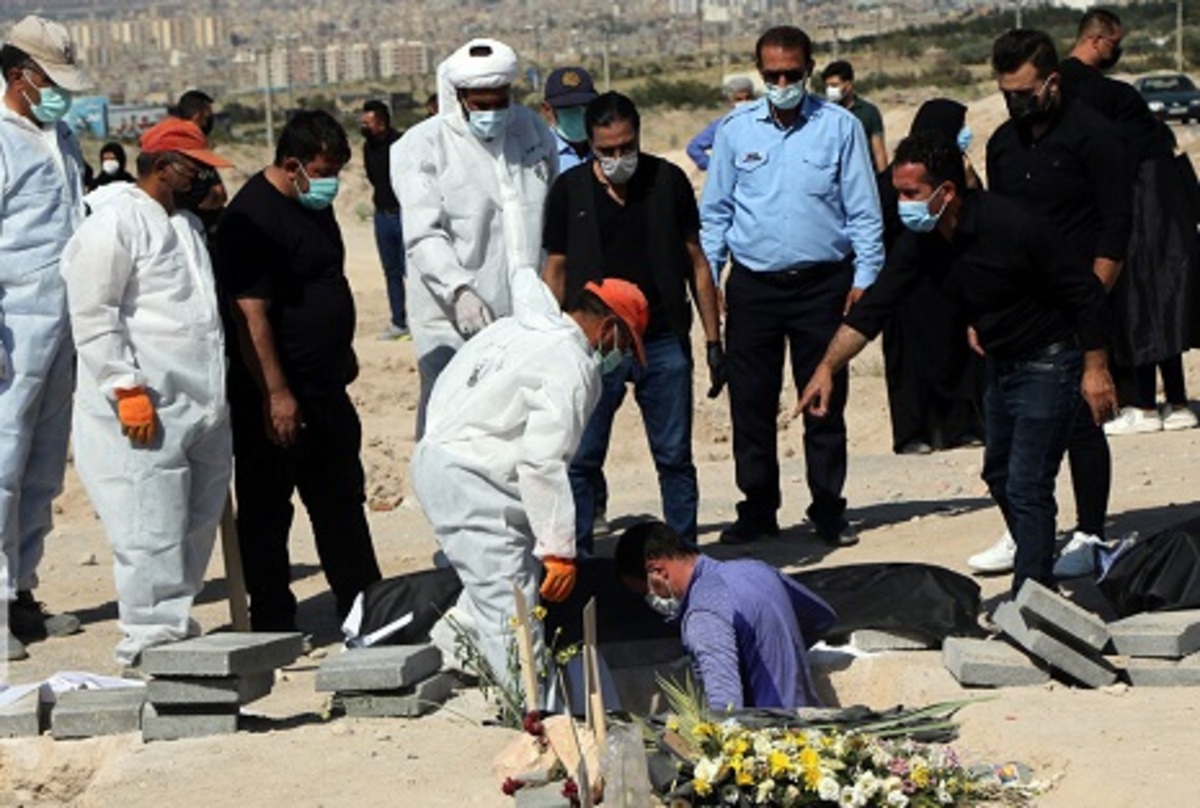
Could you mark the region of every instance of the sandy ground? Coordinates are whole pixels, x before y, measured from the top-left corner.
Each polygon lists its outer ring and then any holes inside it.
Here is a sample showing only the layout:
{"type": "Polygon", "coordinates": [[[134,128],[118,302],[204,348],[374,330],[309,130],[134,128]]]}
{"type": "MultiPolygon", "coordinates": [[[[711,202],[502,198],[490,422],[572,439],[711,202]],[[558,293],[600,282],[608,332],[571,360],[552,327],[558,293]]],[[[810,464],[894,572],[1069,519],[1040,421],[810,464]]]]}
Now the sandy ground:
{"type": "MultiPolygon", "coordinates": [[[[57,744],[49,738],[0,742],[0,805],[152,806],[203,803],[211,806],[326,805],[506,806],[490,773],[492,758],[511,735],[479,724],[486,711],[476,693],[461,694],[442,712],[414,721],[325,718],[325,699],[313,690],[313,672],[323,654],[336,650],[331,600],[319,570],[309,526],[301,514],[293,531],[293,558],[302,625],[316,633],[318,650],[281,674],[274,693],[251,707],[245,730],[234,736],[146,745],[135,735],[57,744]]],[[[999,691],[961,711],[960,752],[971,761],[1024,760],[1055,787],[1039,804],[1066,808],[1199,804],[1200,786],[1179,753],[1194,746],[1200,706],[1195,690],[1139,689],[1077,690],[1056,684],[999,691]]],[[[796,425],[780,429],[784,534],[753,552],[788,569],[868,561],[919,560],[966,572],[964,558],[996,539],[1003,526],[979,479],[981,450],[960,450],[923,457],[892,456],[880,356],[875,345],[855,363],[848,417],[851,457],[847,496],[863,539],[858,547],[830,552],[802,524],[807,501],[800,436],[796,425]]],[[[386,300],[369,225],[354,214],[366,193],[355,166],[339,207],[359,309],[357,349],[363,371],[352,392],[363,418],[372,532],[385,576],[426,568],[437,545],[411,494],[407,472],[417,388],[412,343],[376,341],[387,320],[386,300]]],[[[109,544],[71,469],[42,571],[40,597],[55,609],[76,611],[86,626],[82,635],[34,645],[29,660],[11,665],[10,682],[31,682],[63,669],[117,674],[111,654],[118,636],[109,544]]],[[[1146,531],[1194,514],[1200,431],[1113,439],[1112,532],[1146,531]]],[[[862,660],[830,676],[839,704],[918,705],[967,695],[941,666],[938,653],[895,653],[862,660]]],[[[714,544],[719,530],[731,521],[737,493],[733,485],[727,400],[706,400],[707,378],[697,373],[695,448],[701,487],[701,539],[723,558],[734,555],[714,544]]],[[[651,464],[635,408],[627,405],[618,417],[618,440],[610,453],[611,517],[660,512],[651,464]]],[[[681,132],[696,131],[706,116],[680,113],[646,122],[647,146],[680,160],[681,132]]],[[[196,616],[207,631],[227,624],[223,561],[218,548],[196,616]]],[[[986,136],[1003,111],[995,95],[971,106],[980,160],[986,136]]],[[[915,99],[888,117],[889,141],[906,131],[915,99]]],[[[1073,525],[1073,501],[1063,472],[1060,527],[1073,525]]],[[[986,599],[1006,591],[1008,578],[979,579],[986,599]]],[[[1200,384],[1195,358],[1188,361],[1191,383],[1200,384]]]]}

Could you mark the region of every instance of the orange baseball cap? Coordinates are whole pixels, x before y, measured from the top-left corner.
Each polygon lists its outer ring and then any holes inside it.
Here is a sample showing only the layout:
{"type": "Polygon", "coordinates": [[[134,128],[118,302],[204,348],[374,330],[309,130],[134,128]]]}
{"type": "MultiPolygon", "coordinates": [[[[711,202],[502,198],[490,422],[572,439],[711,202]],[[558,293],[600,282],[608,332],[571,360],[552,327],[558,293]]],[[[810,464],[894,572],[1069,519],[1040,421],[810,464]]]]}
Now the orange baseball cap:
{"type": "Polygon", "coordinates": [[[143,133],[140,140],[140,147],[143,152],[178,152],[206,165],[216,168],[225,168],[232,167],[232,163],[208,149],[207,139],[198,126],[190,121],[172,117],[167,117],[143,133]]]}
{"type": "Polygon", "coordinates": [[[636,357],[639,363],[644,366],[646,361],[643,337],[649,322],[649,310],[648,303],[644,295],[636,285],[628,281],[612,278],[606,278],[599,281],[589,281],[584,288],[599,297],[629,329],[632,335],[636,357]]]}

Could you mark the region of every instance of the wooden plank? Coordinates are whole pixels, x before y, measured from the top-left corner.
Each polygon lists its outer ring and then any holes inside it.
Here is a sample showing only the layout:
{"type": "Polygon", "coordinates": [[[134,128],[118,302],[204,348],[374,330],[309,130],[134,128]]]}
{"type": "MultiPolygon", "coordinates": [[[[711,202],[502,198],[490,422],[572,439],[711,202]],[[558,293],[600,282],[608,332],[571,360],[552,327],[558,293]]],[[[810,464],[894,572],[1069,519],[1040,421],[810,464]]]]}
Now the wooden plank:
{"type": "Polygon", "coordinates": [[[524,694],[526,712],[536,712],[538,708],[539,698],[536,666],[534,660],[529,606],[524,593],[514,581],[513,588],[517,613],[516,642],[517,640],[521,678],[524,694]]]}
{"type": "Polygon", "coordinates": [[[251,631],[248,610],[248,601],[234,509],[232,491],[227,496],[220,521],[221,544],[226,576],[231,624],[234,631],[243,632],[251,631]]]}

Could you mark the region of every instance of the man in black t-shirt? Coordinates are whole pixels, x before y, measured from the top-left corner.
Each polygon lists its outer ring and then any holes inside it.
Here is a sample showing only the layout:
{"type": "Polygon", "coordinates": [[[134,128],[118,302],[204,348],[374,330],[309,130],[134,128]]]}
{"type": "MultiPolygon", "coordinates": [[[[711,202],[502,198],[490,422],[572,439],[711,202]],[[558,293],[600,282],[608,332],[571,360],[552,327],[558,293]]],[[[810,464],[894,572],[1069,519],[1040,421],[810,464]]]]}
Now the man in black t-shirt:
{"type": "Polygon", "coordinates": [[[602,397],[587,426],[569,471],[575,501],[577,545],[585,551],[592,550],[595,506],[595,483],[607,452],[613,419],[632,381],[658,474],[665,520],[685,541],[695,544],[698,491],[691,447],[693,397],[689,292],[700,315],[706,337],[712,386],[709,396],[716,397],[725,380],[716,290],[708,263],[699,245],[699,219],[693,190],[681,169],[655,156],[639,152],[640,118],[629,98],[611,91],[596,98],[587,107],[585,123],[594,160],[565,172],[554,182],[547,199],[542,244],[548,256],[542,276],[561,304],[570,304],[588,281],[612,277],[634,282],[649,301],[650,321],[645,335],[646,365],[639,369],[629,357],[604,377],[602,397]]]}
{"type": "Polygon", "coordinates": [[[401,223],[400,205],[391,184],[389,155],[393,144],[400,139],[401,133],[392,127],[390,112],[383,102],[371,99],[364,104],[360,120],[360,132],[364,139],[363,150],[366,176],[373,189],[374,229],[376,244],[385,275],[390,314],[390,325],[378,337],[382,340],[395,340],[409,337],[405,300],[405,252],[401,223]]]}
{"type": "Polygon", "coordinates": [[[290,565],[287,546],[296,489],[310,516],[321,565],[335,597],[339,619],[344,618],[362,589],[381,578],[364,512],[365,482],[360,456],[362,427],[346,389],[359,370],[351,346],[355,325],[354,301],[344,271],[345,249],[331,205],[337,192],[338,174],[351,156],[345,131],[330,115],[320,111],[298,113],[281,132],[273,164],[251,178],[230,203],[220,225],[219,268],[225,294],[232,299],[241,359],[231,362],[228,390],[232,416],[239,536],[254,631],[295,630],[296,601],[290,590],[290,565]]]}

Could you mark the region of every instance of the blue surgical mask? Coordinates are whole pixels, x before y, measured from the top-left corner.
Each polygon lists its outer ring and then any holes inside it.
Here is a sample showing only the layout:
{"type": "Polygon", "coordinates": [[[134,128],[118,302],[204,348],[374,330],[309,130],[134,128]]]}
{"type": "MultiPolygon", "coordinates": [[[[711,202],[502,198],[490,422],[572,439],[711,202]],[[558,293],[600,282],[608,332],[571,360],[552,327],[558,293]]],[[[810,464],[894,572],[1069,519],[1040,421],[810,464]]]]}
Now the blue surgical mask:
{"type": "Polygon", "coordinates": [[[792,110],[799,106],[806,93],[805,87],[802,81],[782,87],[775,84],[766,84],[766,95],[771,105],[779,110],[792,110]]]}
{"type": "Polygon", "coordinates": [[[502,134],[507,125],[509,117],[509,108],[503,108],[495,110],[468,110],[468,117],[469,126],[474,135],[482,140],[492,140],[502,134]]]}
{"type": "MultiPolygon", "coordinates": [[[[68,112],[72,104],[72,96],[70,92],[55,86],[37,87],[41,99],[36,104],[25,95],[26,100],[30,102],[31,112],[41,123],[54,123],[62,119],[68,112]]],[[[33,85],[27,74],[26,79],[33,85]]]]}
{"type": "Polygon", "coordinates": [[[944,202],[940,210],[935,214],[930,211],[929,203],[937,193],[936,188],[931,198],[924,200],[901,200],[898,205],[899,217],[906,228],[917,233],[929,233],[935,229],[941,216],[945,209],[947,202],[944,202]]]}
{"type": "Polygon", "coordinates": [[[618,340],[618,329],[614,324],[612,346],[609,350],[605,351],[598,346],[595,353],[598,369],[602,375],[607,375],[619,370],[627,356],[619,347],[618,340]]]}
{"type": "Polygon", "coordinates": [[[313,210],[321,210],[329,207],[337,196],[339,188],[339,181],[337,177],[311,178],[301,166],[301,171],[308,180],[309,187],[308,191],[299,191],[299,202],[303,207],[313,210]]]}
{"type": "Polygon", "coordinates": [[[556,124],[555,128],[558,134],[566,141],[570,143],[581,143],[587,140],[587,134],[585,122],[585,107],[580,106],[555,109],[556,124]]]}
{"type": "Polygon", "coordinates": [[[973,133],[969,125],[964,124],[957,134],[957,143],[958,147],[963,154],[967,152],[973,140],[973,133]]]}

